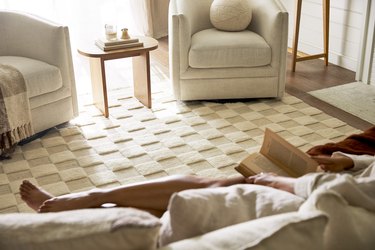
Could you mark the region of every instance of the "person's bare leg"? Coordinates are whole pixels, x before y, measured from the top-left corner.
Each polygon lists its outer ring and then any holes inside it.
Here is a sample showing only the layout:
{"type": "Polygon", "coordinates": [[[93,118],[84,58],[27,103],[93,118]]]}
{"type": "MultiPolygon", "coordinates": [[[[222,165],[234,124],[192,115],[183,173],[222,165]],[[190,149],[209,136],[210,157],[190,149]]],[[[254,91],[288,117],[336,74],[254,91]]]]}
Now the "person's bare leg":
{"type": "Polygon", "coordinates": [[[26,204],[34,210],[37,211],[42,204],[47,200],[53,197],[51,194],[42,189],[38,187],[37,187],[27,180],[24,180],[20,186],[19,191],[20,191],[21,199],[26,202],[26,204]]]}
{"type": "Polygon", "coordinates": [[[108,203],[113,203],[121,207],[132,207],[154,212],[153,214],[161,214],[166,211],[170,197],[173,193],[188,189],[193,189],[211,187],[229,186],[234,184],[245,183],[245,179],[242,177],[238,177],[227,179],[211,179],[194,176],[171,176],[155,180],[147,181],[141,183],[131,184],[106,190],[96,190],[55,197],[45,201],[41,206],[39,210],[41,212],[61,211],[68,210],[86,208],[99,207],[103,204],[108,203]]]}

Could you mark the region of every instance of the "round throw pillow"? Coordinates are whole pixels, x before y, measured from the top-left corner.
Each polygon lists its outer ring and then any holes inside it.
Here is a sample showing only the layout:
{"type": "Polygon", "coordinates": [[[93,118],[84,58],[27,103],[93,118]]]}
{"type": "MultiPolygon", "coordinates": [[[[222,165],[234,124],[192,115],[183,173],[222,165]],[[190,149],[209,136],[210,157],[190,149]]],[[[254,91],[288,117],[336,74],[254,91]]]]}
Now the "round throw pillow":
{"type": "Polygon", "coordinates": [[[246,29],[250,22],[252,17],[252,14],[247,0],[214,0],[211,6],[210,11],[210,18],[212,25],[216,28],[220,30],[227,31],[240,31],[246,29]]]}

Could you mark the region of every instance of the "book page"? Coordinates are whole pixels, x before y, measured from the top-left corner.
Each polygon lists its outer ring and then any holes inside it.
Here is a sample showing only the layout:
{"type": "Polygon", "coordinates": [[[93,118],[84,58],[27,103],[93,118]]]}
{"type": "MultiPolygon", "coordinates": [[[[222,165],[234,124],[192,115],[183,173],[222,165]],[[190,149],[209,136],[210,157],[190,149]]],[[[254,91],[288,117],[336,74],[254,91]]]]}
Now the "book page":
{"type": "Polygon", "coordinates": [[[313,160],[306,154],[291,144],[274,132],[269,129],[266,129],[263,143],[260,152],[262,154],[278,166],[287,172],[290,176],[294,177],[298,177],[310,172],[315,172],[319,163],[313,160]]]}
{"type": "Polygon", "coordinates": [[[240,163],[236,168],[236,170],[246,177],[258,174],[262,172],[272,172],[277,174],[281,176],[289,176],[289,174],[281,168],[276,165],[271,161],[261,154],[259,153],[255,153],[251,154],[240,163]]]}

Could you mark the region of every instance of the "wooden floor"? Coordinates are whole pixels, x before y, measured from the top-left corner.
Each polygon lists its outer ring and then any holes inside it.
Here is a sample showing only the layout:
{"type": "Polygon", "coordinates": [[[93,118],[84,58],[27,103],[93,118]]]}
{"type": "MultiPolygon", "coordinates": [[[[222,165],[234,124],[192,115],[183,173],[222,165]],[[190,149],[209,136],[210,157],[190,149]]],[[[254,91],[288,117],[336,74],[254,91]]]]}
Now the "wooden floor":
{"type": "MultiPolygon", "coordinates": [[[[358,129],[364,130],[374,125],[365,121],[342,110],[332,106],[308,94],[309,91],[318,90],[348,83],[355,81],[355,72],[342,68],[332,64],[326,67],[323,61],[318,59],[314,60],[304,61],[297,62],[296,72],[291,72],[291,55],[288,53],[287,63],[286,92],[302,100],[306,103],[323,111],[331,116],[341,120],[358,129]]],[[[159,48],[151,53],[152,60],[157,60],[168,72],[168,42],[167,38],[159,39],[159,48]]]]}

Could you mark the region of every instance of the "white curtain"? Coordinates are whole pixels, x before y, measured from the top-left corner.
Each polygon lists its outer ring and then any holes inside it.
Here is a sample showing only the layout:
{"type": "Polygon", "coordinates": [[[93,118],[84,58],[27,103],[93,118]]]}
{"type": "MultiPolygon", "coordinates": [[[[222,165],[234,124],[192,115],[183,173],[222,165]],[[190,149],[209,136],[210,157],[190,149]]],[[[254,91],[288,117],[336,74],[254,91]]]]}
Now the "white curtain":
{"type": "Polygon", "coordinates": [[[162,37],[167,36],[168,32],[168,12],[169,0],[130,0],[131,8],[134,14],[135,26],[140,31],[144,34],[158,39],[162,37]]]}
{"type": "Polygon", "coordinates": [[[119,30],[124,27],[128,28],[130,35],[145,35],[159,38],[167,35],[168,31],[168,10],[169,0],[0,0],[0,9],[4,9],[19,10],[31,13],[62,24],[69,26],[72,43],[74,46],[91,41],[104,34],[104,23],[113,23],[117,24],[119,30]]]}
{"type": "MultiPolygon", "coordinates": [[[[133,11],[130,8],[130,1],[139,1],[137,0],[0,0],[0,9],[4,9],[19,10],[31,13],[62,24],[69,26],[72,43],[78,45],[95,39],[103,35],[105,23],[115,23],[119,28],[127,27],[130,34],[137,35],[142,34],[142,30],[137,29],[134,23],[133,11]]],[[[134,14],[138,16],[140,14],[136,13],[134,14]]]]}
{"type": "MultiPolygon", "coordinates": [[[[130,9],[130,0],[0,0],[0,9],[16,10],[26,12],[37,15],[64,25],[69,27],[70,38],[77,90],[78,94],[91,93],[91,81],[88,60],[78,54],[77,49],[85,44],[92,43],[99,37],[104,35],[104,24],[109,23],[117,24],[119,30],[124,27],[128,27],[130,35],[139,35],[143,33],[135,27],[132,14],[133,13],[130,9]]],[[[131,61],[127,60],[122,60],[115,62],[119,60],[108,61],[107,73],[107,82],[118,81],[119,77],[116,74],[119,68],[124,69],[131,69],[131,61]]]]}
{"type": "MultiPolygon", "coordinates": [[[[85,44],[92,43],[99,37],[104,35],[104,24],[109,23],[116,24],[118,29],[124,28],[128,28],[130,36],[141,35],[151,36],[157,38],[167,35],[168,8],[169,0],[0,0],[0,9],[16,10],[26,12],[37,15],[64,25],[69,27],[70,36],[77,89],[78,93],[87,93],[91,91],[91,84],[88,60],[77,54],[77,48],[85,44]]],[[[120,60],[120,62],[108,61],[111,67],[106,67],[107,71],[107,82],[118,81],[119,77],[114,76],[120,74],[118,69],[122,69],[131,67],[131,61],[127,60],[120,60]]]]}

